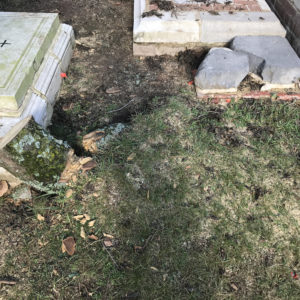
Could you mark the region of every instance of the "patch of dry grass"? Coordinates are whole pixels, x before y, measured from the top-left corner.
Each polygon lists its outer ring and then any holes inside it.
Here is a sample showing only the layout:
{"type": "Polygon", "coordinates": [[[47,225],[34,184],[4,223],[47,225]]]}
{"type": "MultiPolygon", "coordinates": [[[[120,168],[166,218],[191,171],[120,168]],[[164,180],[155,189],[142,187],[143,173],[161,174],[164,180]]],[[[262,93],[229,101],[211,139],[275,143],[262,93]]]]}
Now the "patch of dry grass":
{"type": "Polygon", "coordinates": [[[0,269],[1,277],[10,276],[19,280],[16,286],[6,287],[1,292],[4,297],[16,295],[38,298],[145,299],[223,299],[227,298],[262,299],[299,299],[299,279],[293,278],[294,272],[300,272],[299,215],[299,107],[293,104],[241,101],[231,104],[226,108],[202,103],[191,109],[177,99],[172,99],[170,103],[154,110],[150,113],[136,116],[133,122],[120,139],[113,142],[104,154],[96,156],[98,166],[93,175],[79,180],[70,199],[66,199],[64,192],[56,198],[39,198],[29,205],[29,213],[25,213],[21,219],[27,221],[22,225],[19,244],[6,258],[6,263],[0,269]],[[61,253],[61,241],[68,236],[75,236],[76,250],[73,256],[61,253]],[[95,223],[91,228],[72,217],[87,213],[95,223]],[[81,238],[82,227],[87,235],[96,235],[98,241],[81,238]],[[44,223],[35,219],[38,212],[45,217],[44,223]],[[112,235],[107,245],[107,234],[112,235]]]}

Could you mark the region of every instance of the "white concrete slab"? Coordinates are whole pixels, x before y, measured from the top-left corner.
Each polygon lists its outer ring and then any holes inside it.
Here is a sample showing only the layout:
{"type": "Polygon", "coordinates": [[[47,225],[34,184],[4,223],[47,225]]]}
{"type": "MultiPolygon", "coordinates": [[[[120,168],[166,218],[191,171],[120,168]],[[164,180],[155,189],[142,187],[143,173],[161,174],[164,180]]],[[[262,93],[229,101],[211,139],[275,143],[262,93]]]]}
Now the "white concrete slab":
{"type": "Polygon", "coordinates": [[[208,5],[202,2],[187,0],[174,0],[174,9],[167,11],[159,10],[157,6],[150,4],[152,0],[135,0],[134,5],[134,17],[133,40],[136,45],[159,44],[171,44],[184,45],[189,43],[210,45],[213,46],[221,43],[225,44],[238,35],[256,35],[285,36],[286,32],[283,26],[264,0],[233,0],[228,4],[224,1],[219,0],[215,3],[208,5]],[[162,14],[162,16],[151,14],[151,11],[162,14]]]}
{"type": "Polygon", "coordinates": [[[71,26],[63,24],[58,27],[56,34],[52,39],[52,43],[48,46],[42,59],[42,63],[38,69],[34,73],[34,78],[32,79],[20,106],[13,112],[5,107],[4,108],[0,106],[0,149],[10,142],[11,140],[26,124],[25,120],[32,117],[40,125],[45,128],[50,124],[54,105],[58,97],[60,88],[62,83],[61,73],[66,71],[71,59],[75,42],[73,30],[71,26]]]}
{"type": "Polygon", "coordinates": [[[4,117],[0,118],[0,149],[1,149],[12,140],[27,123],[23,120],[30,119],[32,115],[37,123],[43,125],[50,121],[48,116],[52,116],[53,110],[52,106],[50,105],[43,99],[39,96],[33,93],[26,95],[30,100],[28,104],[20,117],[4,117]]]}
{"type": "Polygon", "coordinates": [[[226,43],[232,40],[236,36],[242,36],[246,35],[255,36],[281,36],[285,38],[286,32],[277,18],[272,12],[247,12],[239,13],[233,16],[225,12],[220,12],[219,15],[213,15],[206,13],[201,13],[201,34],[200,38],[201,42],[209,44],[220,43],[226,43]]]}
{"type": "Polygon", "coordinates": [[[27,92],[32,83],[35,74],[39,68],[45,55],[48,50],[59,27],[58,14],[41,14],[19,13],[0,12],[0,115],[6,114],[18,116],[22,113],[22,103],[27,92]]]}

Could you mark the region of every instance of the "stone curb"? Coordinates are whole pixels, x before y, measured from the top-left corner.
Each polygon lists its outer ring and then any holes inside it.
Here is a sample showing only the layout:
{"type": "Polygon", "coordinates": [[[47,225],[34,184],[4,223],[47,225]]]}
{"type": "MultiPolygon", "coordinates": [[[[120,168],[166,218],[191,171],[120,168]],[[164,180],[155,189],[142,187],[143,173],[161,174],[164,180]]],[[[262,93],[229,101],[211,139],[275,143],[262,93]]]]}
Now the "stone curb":
{"type": "Polygon", "coordinates": [[[259,92],[256,91],[248,93],[242,94],[244,93],[228,94],[208,94],[197,98],[201,98],[203,100],[207,100],[209,99],[221,101],[221,100],[225,100],[252,99],[257,99],[255,100],[261,99],[272,98],[273,100],[280,101],[300,101],[300,93],[293,94],[269,92],[259,92]]]}

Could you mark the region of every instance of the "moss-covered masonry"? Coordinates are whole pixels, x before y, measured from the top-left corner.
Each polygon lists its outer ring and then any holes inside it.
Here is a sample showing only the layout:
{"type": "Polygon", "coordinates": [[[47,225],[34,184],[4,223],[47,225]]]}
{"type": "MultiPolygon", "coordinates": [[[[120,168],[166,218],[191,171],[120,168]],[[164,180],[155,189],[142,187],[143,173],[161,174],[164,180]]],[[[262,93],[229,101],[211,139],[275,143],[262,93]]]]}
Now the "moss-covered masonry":
{"type": "Polygon", "coordinates": [[[21,131],[5,148],[5,149],[16,163],[23,167],[26,173],[33,179],[43,183],[54,183],[58,181],[59,177],[65,166],[67,155],[67,151],[69,147],[65,142],[56,139],[31,120],[26,127],[24,127],[21,131]]]}

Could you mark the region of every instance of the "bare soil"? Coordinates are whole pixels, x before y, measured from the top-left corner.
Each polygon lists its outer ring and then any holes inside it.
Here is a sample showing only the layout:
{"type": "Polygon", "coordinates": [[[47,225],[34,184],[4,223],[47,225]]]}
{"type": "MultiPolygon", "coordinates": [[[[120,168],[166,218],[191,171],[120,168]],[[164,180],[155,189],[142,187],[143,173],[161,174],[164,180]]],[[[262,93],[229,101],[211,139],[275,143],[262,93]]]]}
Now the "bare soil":
{"type": "Polygon", "coordinates": [[[188,88],[188,83],[192,78],[190,61],[176,57],[155,57],[141,58],[132,56],[133,1],[123,0],[111,0],[107,1],[91,0],[87,1],[83,0],[72,1],[68,0],[36,1],[16,0],[12,1],[5,1],[0,5],[0,9],[7,11],[45,12],[54,12],[59,13],[61,22],[69,24],[74,28],[77,44],[61,96],[55,108],[52,131],[61,138],[69,137],[69,141],[76,140],[76,133],[87,132],[109,123],[122,120],[126,121],[130,115],[147,109],[154,97],[158,98],[170,95],[176,95],[181,88],[188,88]],[[125,109],[114,114],[108,111],[121,107],[135,97],[135,100],[125,109]],[[116,88],[121,92],[110,94],[105,92],[111,88],[116,88]]]}
{"type": "MultiPolygon", "coordinates": [[[[183,53],[176,57],[150,57],[146,58],[134,57],[132,53],[133,1],[129,0],[111,0],[107,1],[93,0],[48,0],[0,0],[0,10],[5,11],[24,12],[59,13],[60,21],[73,26],[76,40],[76,46],[70,66],[59,98],[56,105],[50,128],[51,133],[57,137],[67,141],[74,147],[78,154],[81,150],[79,145],[82,136],[88,132],[111,123],[130,121],[131,116],[139,112],[145,112],[152,108],[152,103],[155,99],[155,105],[162,104],[168,96],[175,95],[183,88],[194,90],[187,83],[193,79],[192,70],[197,67],[202,54],[191,52],[183,53]],[[126,108],[115,113],[109,112],[123,106],[133,100],[126,108]],[[116,93],[106,93],[109,88],[120,90],[116,93]]],[[[3,207],[0,218],[0,226],[4,233],[0,240],[0,257],[4,258],[19,242],[20,229],[31,212],[27,211],[26,204],[19,207],[9,203],[3,207]]],[[[0,264],[4,263],[0,259],[0,264]]]]}
{"type": "MultiPolygon", "coordinates": [[[[300,214],[296,200],[299,190],[299,141],[296,134],[296,107],[266,105],[253,103],[231,104],[228,113],[223,107],[198,105],[198,114],[194,89],[191,83],[194,73],[207,49],[188,51],[175,57],[164,56],[147,58],[133,57],[132,48],[133,1],[123,0],[0,0],[0,11],[58,12],[62,22],[72,25],[75,31],[76,47],[60,97],[55,107],[51,132],[56,136],[68,141],[79,153],[82,135],[114,122],[129,122],[136,113],[146,113],[160,106],[157,112],[136,120],[125,138],[101,156],[95,157],[99,163],[97,171],[81,180],[73,188],[74,198],[66,200],[63,194],[56,196],[35,195],[31,203],[14,204],[9,202],[1,203],[0,226],[0,263],[2,267],[0,280],[17,281],[15,288],[1,285],[1,293],[6,299],[31,298],[74,299],[207,299],[242,298],[299,299],[299,281],[292,272],[299,272],[299,229],[294,219],[300,214]],[[86,212],[96,220],[95,230],[86,225],[84,230],[100,236],[101,232],[115,235],[113,246],[108,249],[102,245],[102,240],[88,241],[81,237],[80,224],[72,217],[86,212]],[[77,237],[76,256],[68,259],[60,252],[62,239],[71,234],[77,237]],[[180,94],[180,104],[167,99],[180,94]],[[36,217],[38,212],[46,219],[41,223],[36,217]],[[162,105],[168,101],[172,102],[169,108],[162,105]]],[[[246,85],[251,85],[251,80],[245,78],[246,85]]]]}

